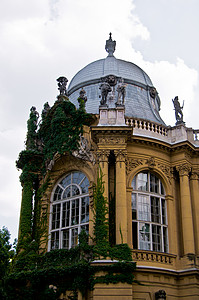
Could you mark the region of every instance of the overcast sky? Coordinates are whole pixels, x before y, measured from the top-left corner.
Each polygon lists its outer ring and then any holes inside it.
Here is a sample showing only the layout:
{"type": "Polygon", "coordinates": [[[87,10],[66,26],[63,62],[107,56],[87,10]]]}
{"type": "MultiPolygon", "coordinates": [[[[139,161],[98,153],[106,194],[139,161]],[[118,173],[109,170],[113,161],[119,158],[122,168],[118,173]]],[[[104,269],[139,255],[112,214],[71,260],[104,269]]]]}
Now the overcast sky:
{"type": "Polygon", "coordinates": [[[48,101],[52,106],[56,99],[57,91],[56,79],[61,75],[66,76],[70,81],[75,73],[92,61],[106,57],[105,42],[111,31],[113,39],[117,42],[115,56],[118,58],[133,62],[141,67],[149,75],[161,98],[161,116],[167,125],[175,126],[175,119],[172,100],[177,94],[181,103],[185,100],[184,111],[184,120],[187,126],[195,129],[199,129],[198,112],[199,86],[199,39],[198,35],[199,23],[198,13],[199,9],[199,0],[69,0],[0,0],[0,7],[0,142],[0,229],[4,224],[10,231],[13,239],[17,236],[21,197],[21,187],[19,181],[20,172],[16,170],[15,163],[19,152],[24,149],[24,144],[26,133],[26,124],[31,106],[35,106],[40,114],[44,103],[48,101]]]}

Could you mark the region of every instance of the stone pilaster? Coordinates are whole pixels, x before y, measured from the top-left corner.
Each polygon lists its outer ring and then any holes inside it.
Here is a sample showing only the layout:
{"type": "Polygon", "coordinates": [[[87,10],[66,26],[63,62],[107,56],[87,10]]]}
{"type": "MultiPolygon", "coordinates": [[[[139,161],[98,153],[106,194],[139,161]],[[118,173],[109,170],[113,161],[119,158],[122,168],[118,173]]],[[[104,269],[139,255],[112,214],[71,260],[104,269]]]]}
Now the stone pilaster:
{"type": "Polygon", "coordinates": [[[176,167],[177,171],[179,172],[180,180],[180,188],[181,208],[182,224],[182,228],[184,251],[184,255],[188,254],[189,253],[195,253],[194,235],[193,226],[192,209],[190,192],[189,179],[189,174],[191,170],[191,167],[187,164],[183,164],[181,165],[176,167]]]}
{"type": "Polygon", "coordinates": [[[108,200],[108,159],[110,152],[109,150],[99,150],[98,152],[97,150],[97,155],[99,163],[99,165],[102,171],[104,184],[104,198],[105,196],[108,200]]]}
{"type": "Polygon", "coordinates": [[[195,244],[196,254],[198,257],[199,253],[199,200],[198,202],[199,194],[199,169],[194,169],[196,170],[192,170],[190,181],[191,194],[193,213],[193,220],[194,230],[195,244]]]}
{"type": "Polygon", "coordinates": [[[127,243],[127,209],[126,188],[126,166],[125,162],[127,153],[126,150],[115,150],[114,153],[115,153],[116,161],[116,243],[119,244],[123,243],[127,243]]]}

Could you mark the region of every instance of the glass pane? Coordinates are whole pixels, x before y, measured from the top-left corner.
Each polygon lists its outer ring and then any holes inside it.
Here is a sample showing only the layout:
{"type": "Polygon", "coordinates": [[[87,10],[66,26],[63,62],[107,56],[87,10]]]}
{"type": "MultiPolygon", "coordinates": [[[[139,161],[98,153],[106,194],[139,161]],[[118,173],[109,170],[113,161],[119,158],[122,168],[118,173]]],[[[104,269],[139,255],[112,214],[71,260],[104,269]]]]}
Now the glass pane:
{"type": "Polygon", "coordinates": [[[60,185],[61,185],[65,188],[69,185],[71,184],[71,174],[67,175],[60,183],[60,185]]]}
{"type": "Polygon", "coordinates": [[[150,225],[146,223],[140,223],[139,226],[139,248],[143,250],[150,250],[150,225]]]}
{"type": "Polygon", "coordinates": [[[151,174],[150,175],[150,192],[157,193],[159,193],[159,180],[155,175],[151,174]]]}
{"type": "Polygon", "coordinates": [[[82,191],[83,195],[84,193],[88,193],[89,182],[87,178],[85,176],[85,178],[81,184],[80,186],[81,186],[82,191]]]}
{"type": "Polygon", "coordinates": [[[161,223],[160,218],[160,202],[159,198],[155,197],[151,197],[151,221],[157,223],[161,223]]]}
{"type": "Polygon", "coordinates": [[[53,201],[61,200],[61,195],[63,191],[63,189],[59,186],[58,185],[54,193],[53,201]]]}
{"type": "Polygon", "coordinates": [[[144,191],[148,191],[148,173],[139,173],[137,176],[137,189],[140,190],[144,191]]]}
{"type": "Polygon", "coordinates": [[[51,250],[58,249],[59,249],[59,233],[57,230],[56,232],[52,232],[51,235],[51,250]]]}
{"type": "Polygon", "coordinates": [[[89,221],[89,197],[83,197],[82,200],[81,215],[81,223],[85,223],[89,221]]]}
{"type": "Polygon", "coordinates": [[[162,222],[163,224],[167,224],[166,215],[166,203],[164,199],[162,199],[162,222]]]}
{"type": "Polygon", "coordinates": [[[69,230],[64,230],[62,233],[62,248],[67,249],[69,249],[69,230]]]}
{"type": "Polygon", "coordinates": [[[150,201],[149,196],[146,195],[138,194],[138,219],[141,220],[150,221],[150,201]]]}
{"type": "Polygon", "coordinates": [[[168,243],[167,232],[167,228],[165,227],[163,227],[163,238],[164,248],[163,246],[164,252],[168,252],[168,243]]]}
{"type": "Polygon", "coordinates": [[[136,198],[136,194],[133,194],[132,192],[132,218],[133,220],[137,219],[137,209],[136,198]]]}
{"type": "Polygon", "coordinates": [[[52,227],[51,227],[52,229],[56,229],[60,227],[60,204],[56,204],[58,205],[53,205],[52,216],[52,227]]]}
{"type": "Polygon", "coordinates": [[[165,192],[164,187],[162,183],[163,182],[160,182],[161,192],[162,195],[165,195],[165,192]]]}
{"type": "Polygon", "coordinates": [[[135,176],[132,181],[131,185],[134,190],[136,190],[136,176],[135,176]]]}
{"type": "Polygon", "coordinates": [[[88,236],[89,232],[89,225],[87,224],[88,225],[83,225],[81,226],[81,230],[85,230],[88,236]]]}
{"type": "Polygon", "coordinates": [[[71,205],[71,226],[74,225],[79,224],[79,199],[74,199],[76,200],[72,200],[71,203],[72,207],[71,205]]]}
{"type": "Polygon", "coordinates": [[[161,251],[161,226],[153,225],[152,226],[152,247],[154,251],[161,251]]]}
{"type": "Polygon", "coordinates": [[[137,222],[132,222],[132,232],[133,238],[132,236],[133,244],[133,249],[138,249],[138,245],[137,232],[137,222]]]}
{"type": "Polygon", "coordinates": [[[72,185],[72,196],[75,196],[80,194],[79,188],[75,185],[72,185]]]}
{"type": "Polygon", "coordinates": [[[75,247],[78,243],[78,228],[75,228],[71,229],[71,247],[75,247]]]}
{"type": "Polygon", "coordinates": [[[85,176],[82,172],[73,172],[72,175],[72,181],[73,183],[80,184],[80,183],[85,176]]]}
{"type": "Polygon", "coordinates": [[[62,227],[68,227],[69,225],[70,209],[70,203],[69,201],[64,203],[63,203],[62,218],[62,227]]]}
{"type": "Polygon", "coordinates": [[[70,186],[69,187],[68,186],[64,192],[63,197],[63,199],[65,199],[72,197],[71,196],[71,186],[70,186]]]}

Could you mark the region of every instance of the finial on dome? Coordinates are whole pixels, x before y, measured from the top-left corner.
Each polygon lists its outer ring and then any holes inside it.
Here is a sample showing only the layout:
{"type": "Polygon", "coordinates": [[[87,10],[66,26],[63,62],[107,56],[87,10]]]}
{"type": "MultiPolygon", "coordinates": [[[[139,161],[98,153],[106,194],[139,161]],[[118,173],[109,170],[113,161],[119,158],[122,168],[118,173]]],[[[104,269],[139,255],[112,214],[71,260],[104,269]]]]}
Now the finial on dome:
{"type": "Polygon", "coordinates": [[[112,38],[112,33],[110,33],[109,36],[109,40],[106,40],[105,50],[109,53],[108,56],[113,56],[114,51],[115,53],[116,41],[113,41],[112,38]]]}

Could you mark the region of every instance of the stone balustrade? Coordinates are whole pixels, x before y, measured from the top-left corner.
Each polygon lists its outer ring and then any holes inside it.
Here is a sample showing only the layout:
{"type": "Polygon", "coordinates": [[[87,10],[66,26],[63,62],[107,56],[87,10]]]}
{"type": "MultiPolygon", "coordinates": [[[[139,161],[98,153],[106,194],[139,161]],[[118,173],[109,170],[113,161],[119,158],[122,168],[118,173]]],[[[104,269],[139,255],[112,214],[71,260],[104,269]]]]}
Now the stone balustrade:
{"type": "Polygon", "coordinates": [[[146,262],[159,263],[173,266],[176,256],[171,254],[165,253],[156,252],[141,250],[134,250],[133,249],[132,254],[133,261],[146,262]]]}
{"type": "Polygon", "coordinates": [[[138,119],[128,118],[126,120],[126,125],[131,126],[134,128],[146,130],[147,131],[156,133],[160,135],[167,136],[167,127],[162,125],[157,124],[152,122],[138,119]]]}

